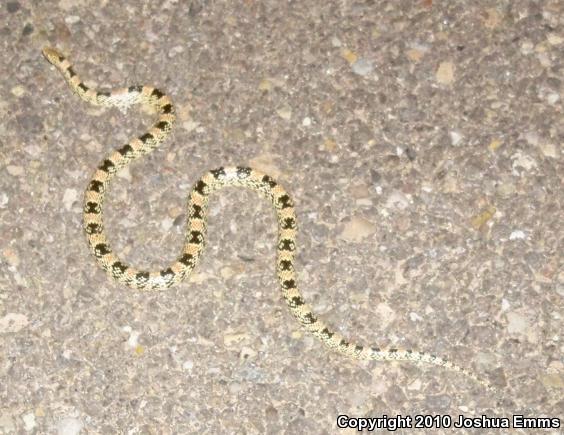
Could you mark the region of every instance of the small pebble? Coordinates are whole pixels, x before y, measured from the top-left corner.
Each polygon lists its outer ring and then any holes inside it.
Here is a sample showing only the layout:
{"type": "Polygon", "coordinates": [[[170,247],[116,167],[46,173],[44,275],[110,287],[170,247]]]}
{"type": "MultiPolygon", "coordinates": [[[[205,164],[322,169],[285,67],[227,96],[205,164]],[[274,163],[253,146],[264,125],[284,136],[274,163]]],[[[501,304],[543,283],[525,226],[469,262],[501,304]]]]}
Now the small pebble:
{"type": "Polygon", "coordinates": [[[525,334],[530,327],[530,322],[527,317],[519,313],[515,312],[508,312],[507,317],[508,321],[507,330],[510,334],[525,334]]]}
{"type": "Polygon", "coordinates": [[[80,17],[76,15],[71,15],[66,17],[65,18],[65,23],[71,25],[80,22],[80,17]]]}
{"type": "Polygon", "coordinates": [[[507,302],[507,299],[503,298],[501,302],[501,309],[502,311],[506,311],[510,308],[510,304],[508,300],[507,302]]]}
{"type": "Polygon", "coordinates": [[[526,171],[530,171],[538,166],[537,165],[536,161],[531,157],[519,151],[511,156],[513,172],[517,175],[519,175],[519,171],[517,171],[517,168],[522,168],[526,171]]]}
{"type": "Polygon", "coordinates": [[[395,311],[386,304],[384,303],[379,303],[375,308],[375,313],[377,318],[380,322],[381,326],[384,328],[395,320],[396,316],[395,311]]]}
{"type": "Polygon", "coordinates": [[[7,413],[2,413],[4,414],[0,414],[0,429],[1,429],[6,433],[15,433],[15,425],[11,415],[7,413]]]}
{"type": "Polygon", "coordinates": [[[132,330],[131,331],[131,332],[127,342],[128,344],[131,348],[135,348],[138,346],[138,342],[140,334],[138,331],[132,330]]]}
{"type": "Polygon", "coordinates": [[[20,8],[21,6],[19,2],[15,1],[11,1],[7,3],[7,9],[9,13],[14,13],[21,9],[20,8]]]}
{"type": "Polygon", "coordinates": [[[24,147],[24,149],[27,153],[33,157],[37,157],[41,154],[42,150],[38,145],[32,144],[24,147]]]}
{"type": "Polygon", "coordinates": [[[161,220],[161,228],[165,231],[167,231],[171,229],[173,225],[174,221],[175,220],[169,217],[167,217],[161,220]]]}
{"type": "Polygon", "coordinates": [[[372,73],[374,68],[373,65],[372,61],[369,60],[364,58],[361,58],[352,64],[352,71],[357,74],[362,76],[366,76],[372,73]]]}
{"type": "Polygon", "coordinates": [[[564,389],[564,377],[562,374],[558,373],[547,373],[542,376],[541,379],[542,384],[547,388],[549,388],[560,389],[560,390],[564,389]]]}
{"type": "Polygon", "coordinates": [[[278,113],[279,117],[285,120],[290,120],[292,116],[292,112],[291,108],[288,107],[284,107],[277,110],[277,115],[278,113]]]}
{"type": "Polygon", "coordinates": [[[0,195],[0,208],[3,208],[8,204],[9,198],[5,192],[1,192],[0,195]]]}
{"type": "Polygon", "coordinates": [[[62,201],[64,206],[67,211],[71,210],[72,206],[77,199],[78,195],[77,191],[75,189],[67,188],[64,193],[62,201]]]}
{"type": "Polygon", "coordinates": [[[184,52],[184,47],[181,45],[176,45],[169,50],[168,55],[169,58],[173,58],[177,55],[183,52],[184,52]]]}
{"type": "Polygon", "coordinates": [[[489,29],[494,29],[500,25],[502,18],[500,14],[496,9],[492,8],[488,8],[486,11],[486,15],[484,19],[483,20],[484,26],[489,29]]]}
{"type": "Polygon", "coordinates": [[[525,40],[521,43],[520,48],[520,52],[525,55],[531,54],[533,52],[534,48],[534,47],[533,43],[529,40],[525,40]]]}
{"type": "Polygon", "coordinates": [[[260,155],[249,160],[250,166],[255,168],[276,178],[278,178],[281,176],[282,172],[276,163],[277,156],[267,153],[265,153],[260,155]]]}
{"type": "Polygon", "coordinates": [[[558,158],[558,152],[559,154],[558,148],[553,144],[544,142],[539,145],[539,147],[544,156],[552,158],[558,158]]]}
{"type": "Polygon", "coordinates": [[[478,230],[489,221],[491,220],[494,215],[496,211],[496,208],[492,206],[489,206],[486,210],[477,215],[472,218],[471,223],[472,227],[477,230],[478,230]]]}
{"type": "Polygon", "coordinates": [[[81,431],[83,427],[82,421],[76,418],[68,417],[70,418],[65,418],[60,421],[57,426],[57,435],[78,435],[81,431]]]}
{"type": "Polygon", "coordinates": [[[496,150],[501,146],[502,142],[500,139],[493,139],[488,146],[488,147],[491,151],[495,151],[496,150]]]}
{"type": "Polygon", "coordinates": [[[231,382],[228,388],[231,395],[238,395],[242,389],[242,387],[240,383],[238,382],[231,382]]]}
{"type": "Polygon", "coordinates": [[[440,64],[436,72],[436,78],[437,82],[445,85],[449,85],[453,83],[454,79],[454,67],[452,63],[445,61],[440,64]]]}
{"type": "Polygon", "coordinates": [[[333,152],[337,150],[337,145],[335,141],[329,138],[326,138],[322,146],[325,151],[333,152]]]}
{"type": "Polygon", "coordinates": [[[263,79],[259,84],[258,88],[260,91],[267,92],[271,91],[273,89],[273,85],[271,81],[268,79],[263,79]]]}
{"type": "Polygon", "coordinates": [[[546,99],[547,102],[552,105],[556,104],[560,99],[560,95],[556,93],[552,92],[547,94],[546,99]]]}
{"type": "Polygon", "coordinates": [[[20,263],[20,259],[16,251],[10,247],[6,247],[2,252],[2,256],[10,266],[17,267],[20,263]]]}
{"type": "Polygon", "coordinates": [[[22,419],[24,423],[24,429],[29,432],[33,430],[36,426],[36,422],[34,413],[33,412],[29,412],[22,417],[22,419]]]}
{"type": "Polygon", "coordinates": [[[19,85],[12,87],[11,92],[12,94],[17,97],[20,97],[26,93],[26,91],[24,87],[20,85],[19,85]]]}
{"type": "Polygon", "coordinates": [[[422,59],[424,55],[424,51],[414,48],[407,50],[405,53],[409,60],[413,62],[418,62],[422,59]]]}
{"type": "Polygon", "coordinates": [[[28,318],[24,314],[14,313],[7,313],[6,315],[0,318],[0,333],[13,333],[18,332],[27,326],[29,322],[28,318]]]}
{"type": "Polygon", "coordinates": [[[564,37],[561,36],[555,33],[548,33],[547,35],[547,39],[550,45],[558,45],[564,42],[564,37]]]}
{"type": "Polygon", "coordinates": [[[186,130],[186,132],[190,132],[197,129],[200,125],[199,123],[191,119],[186,121],[181,124],[182,128],[186,130]]]}
{"type": "Polygon", "coordinates": [[[391,209],[396,209],[403,210],[409,207],[409,200],[406,195],[401,192],[396,190],[396,191],[391,192],[387,199],[385,204],[386,208],[391,209]]]}
{"type": "Polygon", "coordinates": [[[240,354],[240,359],[243,360],[248,360],[253,359],[256,357],[257,353],[255,350],[249,347],[245,346],[244,345],[241,349],[240,354]]]}
{"type": "Polygon", "coordinates": [[[248,340],[249,336],[247,333],[243,332],[244,333],[228,333],[224,334],[223,340],[225,345],[229,347],[229,346],[248,340]]]}
{"type": "Polygon", "coordinates": [[[523,136],[526,141],[531,145],[537,146],[538,145],[540,141],[540,137],[536,131],[527,131],[523,136]]]}
{"type": "Polygon", "coordinates": [[[347,241],[354,242],[359,242],[364,238],[372,234],[376,231],[376,227],[373,223],[362,217],[354,216],[344,227],[340,235],[341,238],[347,241]]]}
{"type": "Polygon", "coordinates": [[[27,36],[33,33],[34,29],[33,25],[29,23],[27,23],[22,30],[22,36],[27,36]]]}
{"type": "Polygon", "coordinates": [[[463,137],[459,132],[455,131],[452,131],[448,133],[450,138],[452,146],[456,146],[460,144],[463,138],[463,137]]]}
{"type": "Polygon", "coordinates": [[[341,52],[341,56],[351,64],[355,63],[358,58],[357,54],[352,51],[348,49],[343,49],[341,52]]]}
{"type": "Polygon", "coordinates": [[[519,230],[516,230],[512,232],[509,237],[509,240],[522,240],[526,239],[526,235],[523,231],[519,230]]]}
{"type": "Polygon", "coordinates": [[[225,266],[221,268],[220,273],[222,277],[222,278],[227,279],[225,280],[232,278],[236,273],[236,272],[233,268],[228,266],[225,266]]]}

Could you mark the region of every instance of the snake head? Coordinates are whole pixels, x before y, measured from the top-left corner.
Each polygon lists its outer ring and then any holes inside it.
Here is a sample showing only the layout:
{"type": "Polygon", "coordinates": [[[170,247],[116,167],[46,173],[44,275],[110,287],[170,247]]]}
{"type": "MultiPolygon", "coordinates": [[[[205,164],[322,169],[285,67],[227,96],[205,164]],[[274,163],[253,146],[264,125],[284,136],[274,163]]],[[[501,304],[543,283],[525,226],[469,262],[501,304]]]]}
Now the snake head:
{"type": "Polygon", "coordinates": [[[41,50],[44,56],[51,64],[55,65],[59,64],[65,59],[63,55],[57,50],[51,47],[45,47],[41,50]]]}

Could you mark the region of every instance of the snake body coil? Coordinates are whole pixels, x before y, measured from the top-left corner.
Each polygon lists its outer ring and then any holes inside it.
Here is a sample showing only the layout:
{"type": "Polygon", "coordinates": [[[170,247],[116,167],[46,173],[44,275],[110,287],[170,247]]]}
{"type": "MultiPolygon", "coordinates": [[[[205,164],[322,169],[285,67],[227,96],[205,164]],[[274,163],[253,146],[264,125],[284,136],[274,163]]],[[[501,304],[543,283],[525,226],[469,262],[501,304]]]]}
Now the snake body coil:
{"type": "Polygon", "coordinates": [[[278,223],[278,236],[276,269],[283,296],[291,312],[303,327],[330,348],[351,358],[362,360],[398,360],[429,363],[466,375],[489,389],[495,390],[490,384],[466,369],[442,358],[422,352],[392,348],[367,347],[348,341],[318,318],[303,298],[298,288],[295,266],[297,225],[293,201],[283,187],[268,175],[248,167],[222,167],[208,172],[198,180],[190,193],[185,241],[182,252],[175,262],[165,269],[154,272],[141,271],[122,262],[111,248],[104,231],[103,214],[103,202],[110,183],[116,173],[136,159],[152,151],[167,138],[175,121],[175,110],[170,98],[158,89],[146,86],[134,86],[109,92],[101,92],[88,88],[80,79],[67,59],[55,49],[47,47],[42,50],[45,58],[60,71],[73,91],[82,99],[94,105],[120,107],[124,108],[136,104],[146,104],[158,110],[158,119],[146,133],[110,153],[97,168],[84,194],[83,224],[90,248],[99,265],[115,280],[132,288],[148,290],[164,289],[180,282],[194,270],[198,263],[206,242],[208,200],[213,192],[225,186],[242,186],[255,191],[270,200],[276,211],[278,223]]]}

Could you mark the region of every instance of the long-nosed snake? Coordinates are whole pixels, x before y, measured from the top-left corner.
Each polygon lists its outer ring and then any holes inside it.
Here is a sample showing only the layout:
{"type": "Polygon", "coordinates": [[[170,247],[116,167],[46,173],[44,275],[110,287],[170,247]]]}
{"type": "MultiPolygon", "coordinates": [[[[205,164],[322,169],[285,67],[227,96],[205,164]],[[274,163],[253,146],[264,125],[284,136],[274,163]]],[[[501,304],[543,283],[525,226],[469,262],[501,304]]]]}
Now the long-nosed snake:
{"type": "Polygon", "coordinates": [[[368,347],[350,342],[319,319],[304,300],[298,288],[295,266],[297,225],[293,201],[283,187],[268,175],[248,167],[221,167],[208,172],[198,180],[190,193],[185,241],[182,252],[176,261],[165,269],[154,272],[141,271],[122,262],[112,250],[104,231],[103,214],[103,202],[110,183],[116,173],[136,159],[152,151],[167,138],[175,121],[175,110],[170,98],[158,89],[146,86],[133,86],[109,92],[101,92],[88,88],[75,72],[69,61],[56,49],[46,47],[42,50],[45,58],[59,70],[71,88],[80,98],[94,105],[126,108],[137,103],[150,105],[159,112],[158,119],[146,133],[110,153],[97,168],[84,194],[83,226],[92,252],[98,263],[113,279],[130,287],[145,290],[164,289],[180,282],[192,272],[198,263],[206,242],[208,201],[211,194],[225,186],[242,186],[252,189],[271,201],[277,213],[278,227],[278,237],[276,269],[283,296],[291,312],[303,327],[330,348],[350,358],[362,360],[374,360],[423,362],[439,366],[465,375],[491,390],[496,391],[489,383],[465,368],[439,357],[418,351],[389,348],[368,347]]]}

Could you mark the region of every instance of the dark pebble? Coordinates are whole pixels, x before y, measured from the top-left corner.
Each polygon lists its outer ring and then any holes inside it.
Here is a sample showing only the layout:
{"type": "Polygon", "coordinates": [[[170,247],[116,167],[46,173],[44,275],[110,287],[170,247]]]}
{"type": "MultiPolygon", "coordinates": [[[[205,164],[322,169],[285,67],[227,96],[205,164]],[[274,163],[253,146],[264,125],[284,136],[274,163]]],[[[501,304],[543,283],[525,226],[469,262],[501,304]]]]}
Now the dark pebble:
{"type": "Polygon", "coordinates": [[[29,35],[29,34],[33,33],[34,29],[32,25],[29,23],[27,23],[22,30],[22,35],[25,36],[29,35]]]}
{"type": "Polygon", "coordinates": [[[15,1],[12,1],[7,3],[7,9],[9,13],[13,13],[17,12],[20,8],[21,6],[19,2],[15,1]]]}

